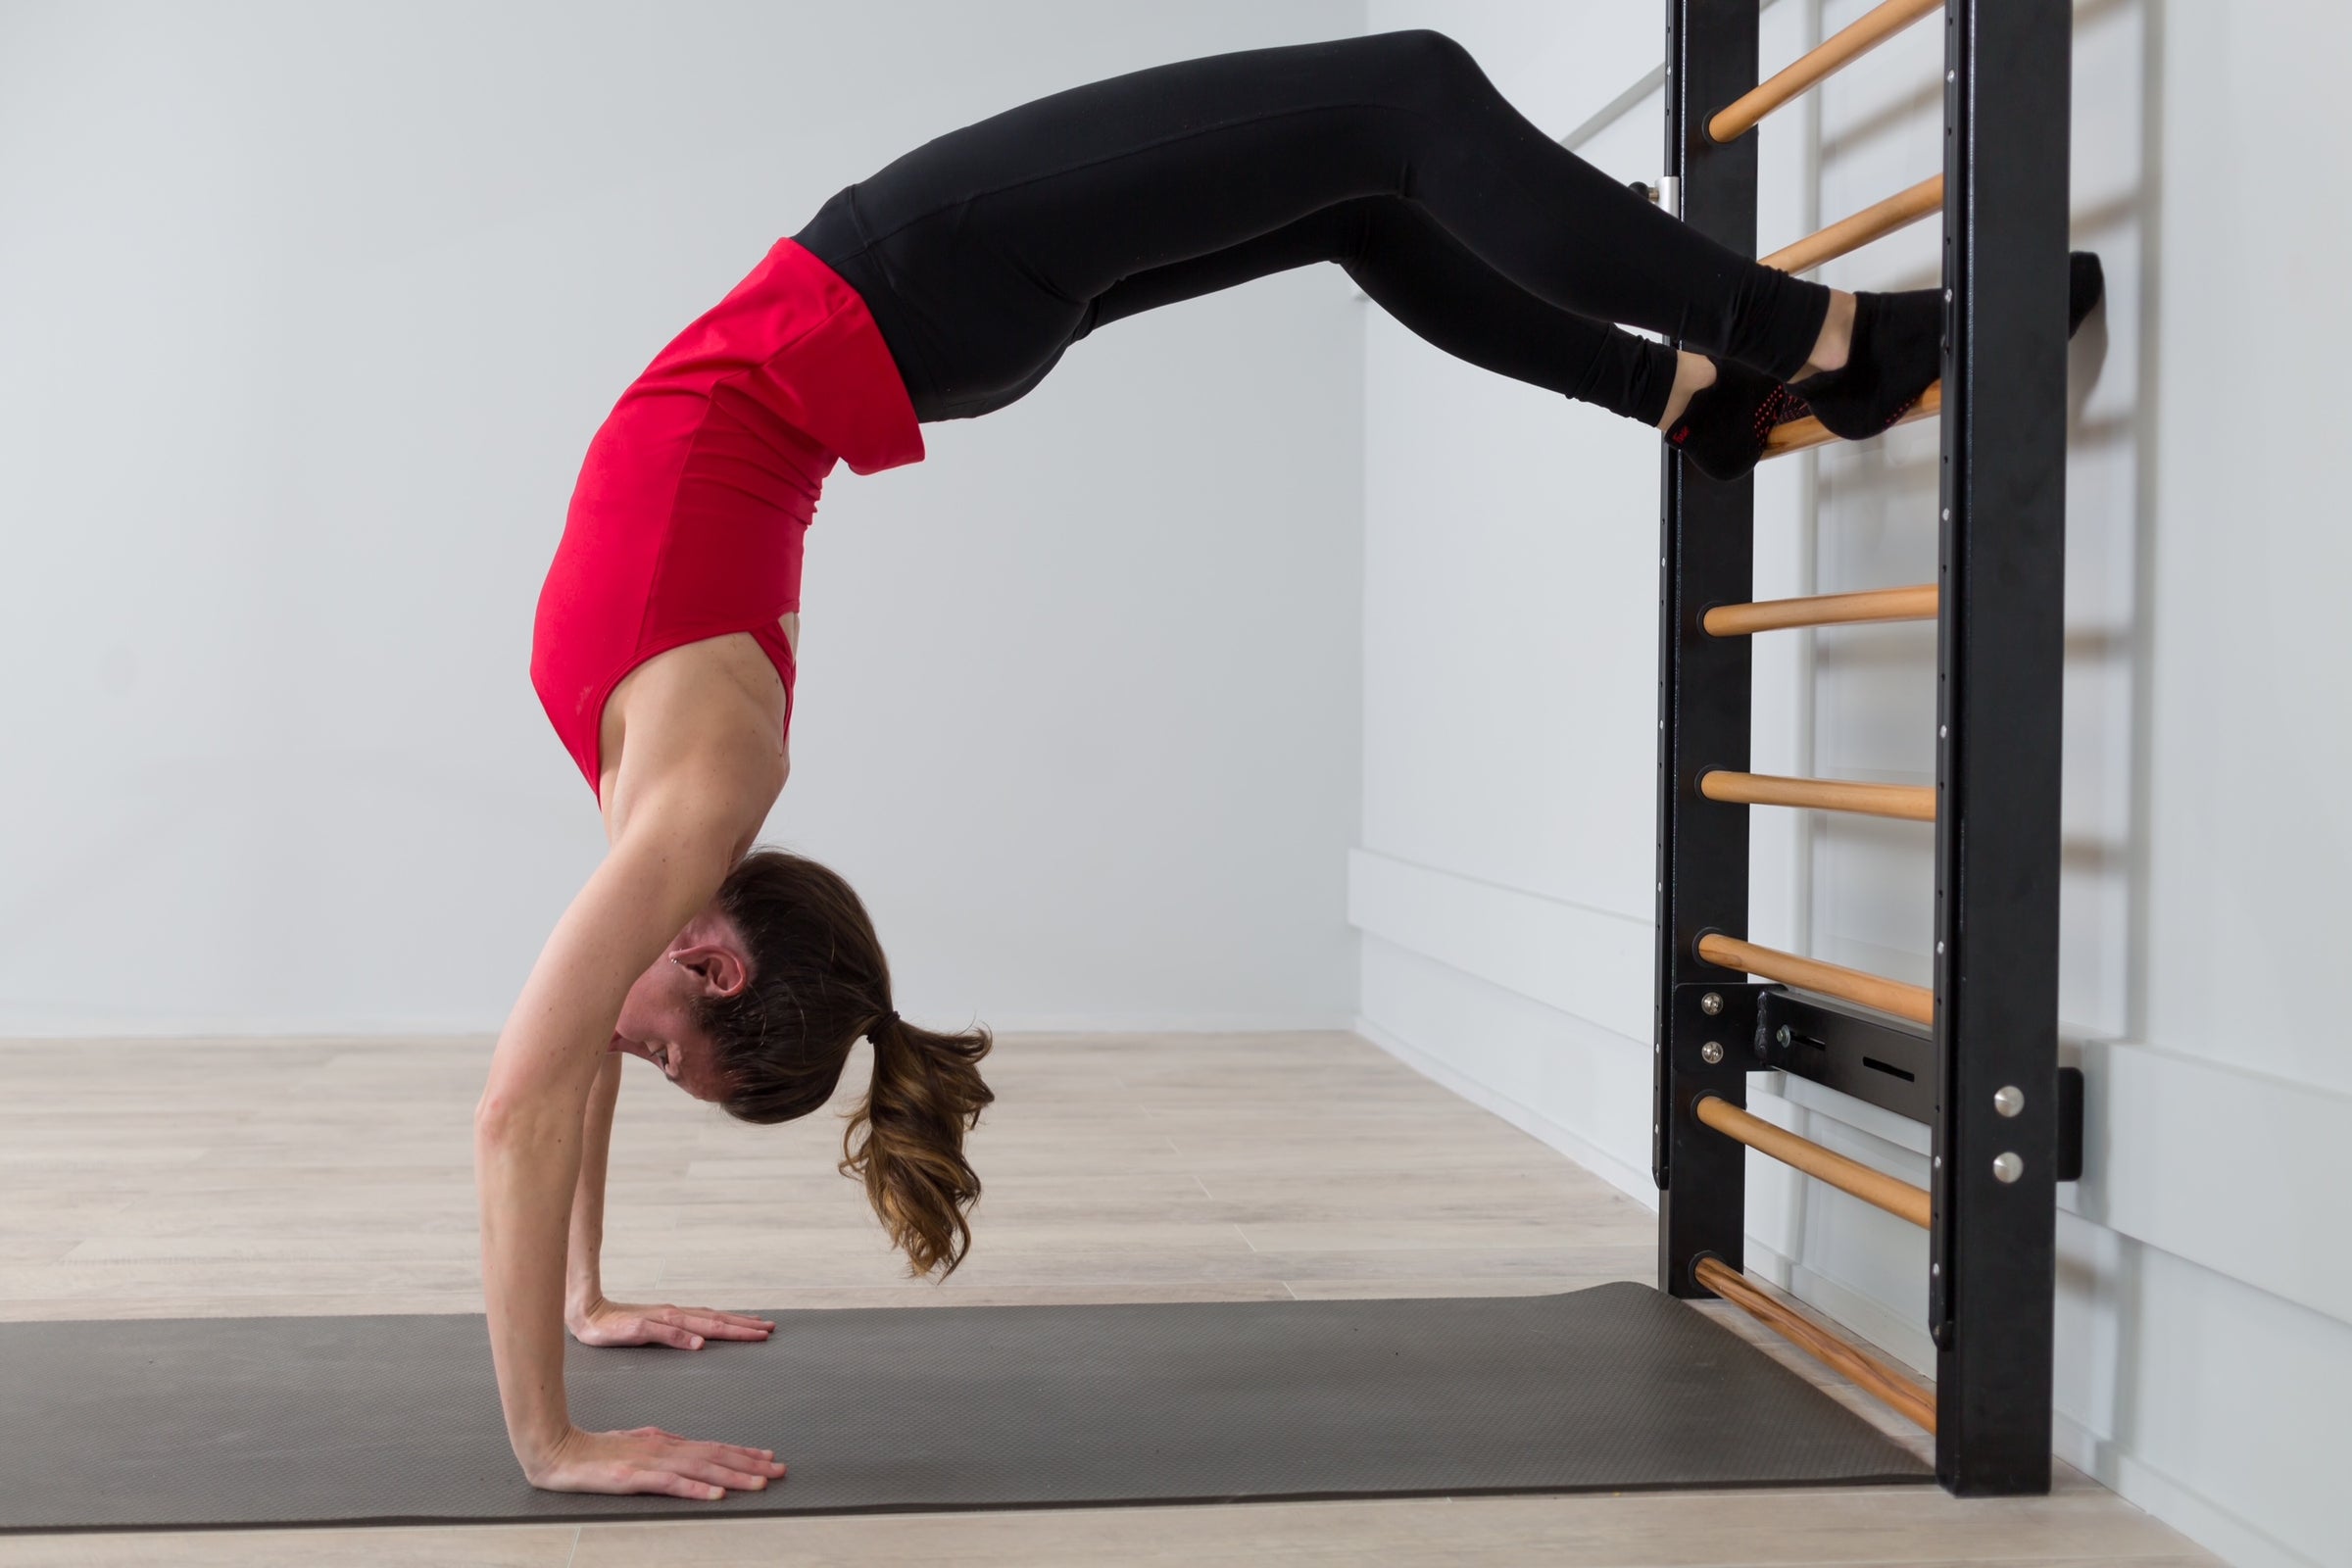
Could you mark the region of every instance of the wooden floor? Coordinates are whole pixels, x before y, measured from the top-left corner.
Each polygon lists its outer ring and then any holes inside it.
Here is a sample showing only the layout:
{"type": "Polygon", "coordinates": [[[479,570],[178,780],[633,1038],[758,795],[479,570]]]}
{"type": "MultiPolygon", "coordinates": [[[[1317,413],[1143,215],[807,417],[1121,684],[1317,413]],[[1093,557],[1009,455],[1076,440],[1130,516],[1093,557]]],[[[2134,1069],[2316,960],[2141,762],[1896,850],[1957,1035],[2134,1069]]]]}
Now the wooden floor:
{"type": "MultiPolygon", "coordinates": [[[[986,1188],[973,1258],[945,1288],[906,1281],[853,1186],[833,1173],[840,1125],[829,1115],[781,1128],[747,1128],[685,1099],[648,1068],[629,1071],[614,1139],[606,1281],[614,1297],[749,1307],[1534,1293],[1649,1276],[1651,1213],[1538,1143],[1348,1035],[1006,1038],[990,1065],[1001,1098],[973,1141],[986,1188]]],[[[0,1043],[0,1320],[479,1310],[469,1127],[487,1041],[0,1043]]],[[[499,1565],[522,1568],[858,1564],[1642,1564],[2211,1563],[2217,1560],[2077,1474],[2046,1498],[1960,1503],[1933,1489],[1708,1493],[702,1522],[640,1524],[0,1537],[0,1565],[499,1565]]]]}

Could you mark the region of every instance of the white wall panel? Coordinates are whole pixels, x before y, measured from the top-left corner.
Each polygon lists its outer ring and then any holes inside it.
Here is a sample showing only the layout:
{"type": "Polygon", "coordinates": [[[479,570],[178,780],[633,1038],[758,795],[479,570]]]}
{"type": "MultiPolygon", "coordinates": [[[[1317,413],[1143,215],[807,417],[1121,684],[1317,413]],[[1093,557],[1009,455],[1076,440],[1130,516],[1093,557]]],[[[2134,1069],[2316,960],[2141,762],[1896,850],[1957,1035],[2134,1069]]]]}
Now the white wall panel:
{"type": "MultiPolygon", "coordinates": [[[[1358,32],[1359,0],[1103,9],[1074,0],[989,4],[227,3],[0,8],[0,1033],[480,1029],[498,1024],[550,925],[603,851],[593,801],[550,732],[525,676],[532,609],[589,436],[632,375],[833,192],[929,137],[1045,92],[1186,56],[1358,32]]],[[[1360,658],[1361,312],[1339,270],[1322,267],[1112,325],[1081,344],[1028,399],[985,419],[928,426],[928,462],[865,479],[837,469],[809,537],[794,773],[768,834],[839,864],[872,903],[910,1013],[1016,1024],[1325,1025],[1354,1012],[1354,940],[1345,921],[1346,852],[1356,836],[1360,658]]]]}

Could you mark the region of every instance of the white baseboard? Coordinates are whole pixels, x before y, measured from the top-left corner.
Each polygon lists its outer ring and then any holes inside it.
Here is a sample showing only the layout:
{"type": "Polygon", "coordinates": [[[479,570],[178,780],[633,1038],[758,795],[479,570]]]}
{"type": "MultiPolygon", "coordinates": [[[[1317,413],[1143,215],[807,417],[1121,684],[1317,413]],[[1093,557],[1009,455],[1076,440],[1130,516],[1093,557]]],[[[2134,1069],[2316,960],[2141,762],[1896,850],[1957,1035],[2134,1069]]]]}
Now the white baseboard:
{"type": "Polygon", "coordinates": [[[1655,1185],[1649,1173],[1630,1165],[1567,1128],[1412,1046],[1360,1014],[1352,1022],[1354,1032],[1447,1090],[1535,1137],[1652,1209],[1658,1204],[1655,1185]]]}

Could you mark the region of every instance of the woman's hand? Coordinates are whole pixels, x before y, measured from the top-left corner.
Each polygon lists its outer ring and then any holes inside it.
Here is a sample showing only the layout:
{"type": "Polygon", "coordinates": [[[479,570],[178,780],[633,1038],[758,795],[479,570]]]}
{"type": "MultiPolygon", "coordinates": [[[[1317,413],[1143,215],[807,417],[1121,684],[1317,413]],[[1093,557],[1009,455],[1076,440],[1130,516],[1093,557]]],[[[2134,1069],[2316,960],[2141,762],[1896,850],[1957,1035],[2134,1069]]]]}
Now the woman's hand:
{"type": "Polygon", "coordinates": [[[588,1432],[575,1427],[537,1462],[526,1466],[526,1477],[533,1486],[548,1491],[616,1494],[657,1494],[700,1500],[718,1500],[730,1490],[756,1491],[784,1476],[787,1467],[774,1460],[772,1450],[690,1440],[651,1426],[623,1431],[588,1432]]]}
{"type": "Polygon", "coordinates": [[[600,1298],[585,1308],[566,1310],[566,1327],[578,1344],[602,1348],[658,1344],[690,1350],[699,1349],[710,1339],[765,1342],[773,1326],[771,1320],[699,1307],[612,1302],[600,1298]]]}

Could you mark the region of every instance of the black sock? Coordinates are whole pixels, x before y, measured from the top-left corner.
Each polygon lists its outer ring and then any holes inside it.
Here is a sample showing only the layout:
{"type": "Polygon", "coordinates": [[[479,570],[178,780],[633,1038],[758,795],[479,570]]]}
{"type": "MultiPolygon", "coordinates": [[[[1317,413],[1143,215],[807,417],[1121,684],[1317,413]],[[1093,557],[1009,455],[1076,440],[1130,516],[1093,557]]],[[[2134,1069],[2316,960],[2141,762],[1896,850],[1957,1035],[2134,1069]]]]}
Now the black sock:
{"type": "Polygon", "coordinates": [[[1847,362],[1840,368],[1812,376],[1793,384],[1825,426],[1841,438],[1855,441],[1877,435],[1894,423],[1939,376],[1941,354],[1941,300],[1938,288],[1887,293],[1859,292],[1847,362]]]}
{"type": "MultiPolygon", "coordinates": [[[[1939,290],[1926,289],[1891,293],[1859,293],[1848,362],[1843,368],[1795,382],[1795,389],[1833,433],[1849,440],[1865,439],[1890,427],[1940,374],[1941,318],[1939,290]]],[[[2103,298],[2103,269],[2095,253],[2076,252],[2069,256],[2069,338],[2103,298]]]]}
{"type": "Polygon", "coordinates": [[[1665,438],[1712,479],[1732,481],[1752,470],[1774,426],[1806,413],[1802,399],[1769,376],[1726,361],[1714,360],[1717,379],[1694,394],[1683,413],[1665,431],[1665,438]]]}

